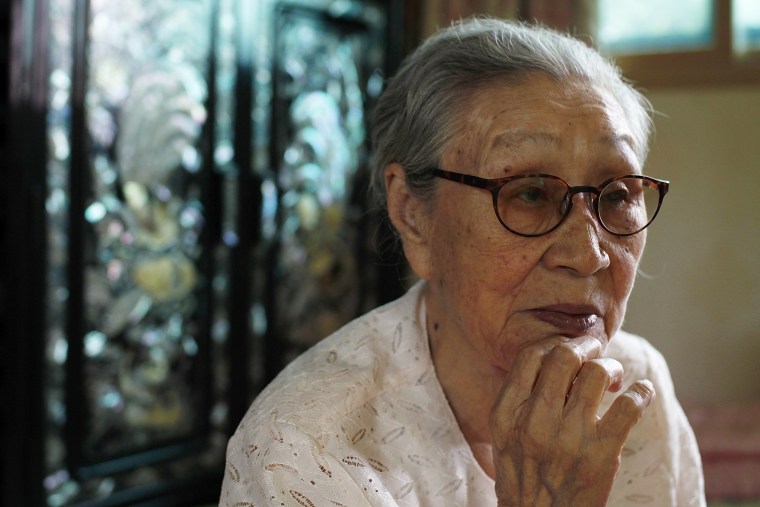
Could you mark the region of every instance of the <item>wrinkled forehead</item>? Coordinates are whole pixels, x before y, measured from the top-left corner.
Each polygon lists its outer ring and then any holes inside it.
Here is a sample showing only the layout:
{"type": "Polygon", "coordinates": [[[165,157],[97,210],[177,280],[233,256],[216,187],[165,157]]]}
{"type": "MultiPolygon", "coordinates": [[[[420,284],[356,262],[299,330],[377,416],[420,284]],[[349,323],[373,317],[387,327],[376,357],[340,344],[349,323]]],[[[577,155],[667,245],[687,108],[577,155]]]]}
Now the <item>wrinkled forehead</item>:
{"type": "Polygon", "coordinates": [[[482,158],[490,151],[496,149],[517,151],[523,147],[558,148],[562,145],[564,132],[582,122],[587,130],[592,133],[595,142],[612,146],[625,145],[636,155],[642,151],[636,130],[636,122],[630,118],[630,112],[621,102],[617,95],[605,88],[582,79],[557,80],[543,73],[534,73],[517,81],[503,82],[495,80],[477,86],[461,97],[461,105],[451,118],[450,131],[443,155],[444,159],[466,160],[475,164],[483,162],[482,158]]]}

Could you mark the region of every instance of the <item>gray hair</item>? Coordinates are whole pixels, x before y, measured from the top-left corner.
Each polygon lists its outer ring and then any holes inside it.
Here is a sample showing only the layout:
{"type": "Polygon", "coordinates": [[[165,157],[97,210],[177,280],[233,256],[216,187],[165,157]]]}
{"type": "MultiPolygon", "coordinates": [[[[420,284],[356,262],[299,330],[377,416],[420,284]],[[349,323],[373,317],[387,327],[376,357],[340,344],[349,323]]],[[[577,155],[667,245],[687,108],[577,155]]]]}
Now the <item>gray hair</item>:
{"type": "Polygon", "coordinates": [[[372,135],[374,155],[370,187],[380,207],[385,209],[384,167],[397,162],[405,168],[409,188],[418,198],[429,199],[435,188],[434,177],[428,169],[439,164],[445,147],[453,136],[455,122],[460,119],[467,102],[478,88],[495,81],[508,85],[516,84],[531,73],[542,72],[559,81],[579,79],[609,91],[622,107],[633,131],[636,152],[642,165],[647,155],[652,109],[648,100],[623,78],[620,69],[593,49],[573,37],[549,29],[520,22],[485,18],[469,18],[441,30],[427,40],[404,60],[395,76],[390,79],[375,109],[372,135]]]}

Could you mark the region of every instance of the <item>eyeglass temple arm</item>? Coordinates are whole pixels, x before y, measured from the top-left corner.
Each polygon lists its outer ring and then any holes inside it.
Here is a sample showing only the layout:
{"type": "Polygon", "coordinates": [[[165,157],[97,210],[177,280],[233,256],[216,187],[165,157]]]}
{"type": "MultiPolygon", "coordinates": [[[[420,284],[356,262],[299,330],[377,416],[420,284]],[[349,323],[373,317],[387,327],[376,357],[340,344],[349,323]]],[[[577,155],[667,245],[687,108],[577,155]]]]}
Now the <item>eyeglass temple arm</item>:
{"type": "Polygon", "coordinates": [[[434,175],[445,179],[467,185],[473,187],[484,189],[492,192],[495,190],[500,188],[502,182],[487,179],[476,176],[459,173],[436,168],[432,168],[431,170],[434,175]]]}

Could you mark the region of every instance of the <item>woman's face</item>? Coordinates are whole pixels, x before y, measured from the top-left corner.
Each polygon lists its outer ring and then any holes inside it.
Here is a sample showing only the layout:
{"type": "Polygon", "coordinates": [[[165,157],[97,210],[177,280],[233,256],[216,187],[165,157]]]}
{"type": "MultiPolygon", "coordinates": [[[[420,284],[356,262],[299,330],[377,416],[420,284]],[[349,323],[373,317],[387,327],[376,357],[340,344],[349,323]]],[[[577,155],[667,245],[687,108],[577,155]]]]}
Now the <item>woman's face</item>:
{"type": "MultiPolygon", "coordinates": [[[[415,272],[430,282],[427,294],[428,326],[432,339],[453,340],[463,357],[473,357],[501,370],[508,370],[519,346],[555,335],[571,337],[592,335],[605,346],[620,327],[645,241],[645,231],[629,237],[617,237],[603,230],[591,208],[587,194],[575,195],[572,211],[560,227],[547,235],[529,238],[517,236],[503,228],[496,217],[489,192],[446,180],[440,180],[434,201],[425,216],[425,242],[405,247],[427,249],[423,255],[412,255],[415,272]]],[[[539,73],[516,85],[502,86],[493,85],[479,91],[471,101],[452,144],[446,148],[440,168],[491,179],[527,173],[549,173],[560,177],[570,184],[596,186],[614,176],[641,172],[630,127],[617,100],[592,86],[581,82],[559,83],[539,73]]]]}

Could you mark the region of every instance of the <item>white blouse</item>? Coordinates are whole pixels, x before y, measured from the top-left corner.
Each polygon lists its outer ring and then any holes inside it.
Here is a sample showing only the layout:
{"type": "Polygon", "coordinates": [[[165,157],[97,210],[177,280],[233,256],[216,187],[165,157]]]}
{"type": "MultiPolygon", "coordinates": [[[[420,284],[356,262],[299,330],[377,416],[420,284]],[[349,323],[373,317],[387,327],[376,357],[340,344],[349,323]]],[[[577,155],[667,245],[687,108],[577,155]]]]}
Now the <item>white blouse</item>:
{"type": "MultiPolygon", "coordinates": [[[[464,438],[436,376],[425,329],[425,312],[420,281],[406,295],[353,321],[293,361],[254,401],[229,443],[220,506],[245,507],[272,505],[317,507],[326,506],[496,506],[493,480],[481,469],[464,438]]],[[[620,331],[609,344],[606,354],[619,360],[625,368],[624,386],[639,378],[651,379],[658,395],[629,436],[608,505],[617,506],[705,506],[701,463],[694,435],[675,396],[668,368],[662,356],[645,339],[620,331]]],[[[615,395],[608,393],[599,412],[607,410],[615,395]]]]}

